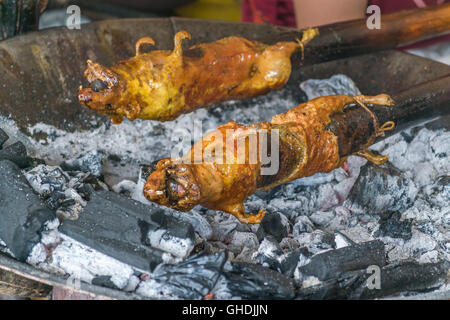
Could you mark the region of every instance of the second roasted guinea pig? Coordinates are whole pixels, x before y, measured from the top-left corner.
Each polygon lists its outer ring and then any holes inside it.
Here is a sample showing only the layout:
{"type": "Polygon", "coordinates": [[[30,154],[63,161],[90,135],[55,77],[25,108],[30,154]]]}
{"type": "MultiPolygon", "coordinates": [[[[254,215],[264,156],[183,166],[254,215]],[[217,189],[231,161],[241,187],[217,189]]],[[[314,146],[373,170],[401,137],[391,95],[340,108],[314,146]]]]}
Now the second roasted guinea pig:
{"type": "Polygon", "coordinates": [[[302,40],[287,42],[279,42],[273,45],[269,45],[239,37],[232,36],[210,43],[199,44],[182,51],[182,40],[191,38],[187,31],[179,31],[174,38],[174,50],[154,50],[147,53],[141,53],[141,45],[155,43],[151,38],[141,38],[136,45],[136,56],[120,62],[110,67],[105,67],[95,62],[87,61],[88,67],[84,74],[91,86],[87,88],[80,88],[78,98],[81,103],[99,113],[108,115],[114,123],[120,123],[125,116],[128,120],[141,119],[165,121],[172,120],[185,113],[222,101],[248,98],[267,93],[284,85],[289,79],[292,67],[290,57],[297,50],[303,50],[304,46],[319,33],[317,29],[309,29],[304,31],[302,40]]]}
{"type": "Polygon", "coordinates": [[[258,190],[268,190],[284,183],[323,172],[328,172],[340,166],[350,154],[342,154],[338,137],[330,127],[332,115],[343,111],[346,106],[357,104],[366,109],[373,119],[374,134],[367,138],[352,137],[358,150],[352,154],[363,157],[376,164],[381,164],[388,160],[388,156],[374,155],[368,149],[378,136],[383,136],[385,131],[394,129],[395,123],[389,121],[380,126],[376,117],[366,104],[393,106],[394,102],[386,93],[375,96],[355,96],[337,95],[320,97],[301,104],[285,113],[274,116],[270,122],[262,122],[249,125],[243,125],[232,121],[219,127],[196,142],[189,152],[181,158],[165,158],[157,162],[144,187],[143,194],[150,201],[181,211],[188,211],[198,205],[214,210],[219,210],[232,214],[241,222],[252,224],[260,223],[266,213],[262,208],[257,214],[245,213],[244,200],[258,190]]]}

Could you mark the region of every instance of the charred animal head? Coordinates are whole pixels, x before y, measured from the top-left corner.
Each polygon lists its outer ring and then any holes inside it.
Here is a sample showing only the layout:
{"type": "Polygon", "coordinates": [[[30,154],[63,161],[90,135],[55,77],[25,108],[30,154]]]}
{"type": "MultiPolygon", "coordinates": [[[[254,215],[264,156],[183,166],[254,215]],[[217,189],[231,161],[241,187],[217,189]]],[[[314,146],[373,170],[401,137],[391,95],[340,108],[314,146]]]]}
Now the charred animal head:
{"type": "Polygon", "coordinates": [[[172,159],[167,158],[159,161],[155,166],[155,171],[152,172],[148,178],[144,188],[144,196],[150,201],[181,211],[189,211],[200,202],[200,188],[197,182],[191,165],[177,162],[172,159]]]}
{"type": "Polygon", "coordinates": [[[110,69],[103,66],[98,63],[88,60],[87,63],[88,66],[84,74],[91,87],[83,88],[81,86],[78,94],[78,99],[82,104],[99,113],[110,116],[114,123],[120,123],[125,115],[128,117],[126,109],[124,111],[117,102],[117,97],[123,95],[124,90],[123,81],[118,74],[110,69]]]}

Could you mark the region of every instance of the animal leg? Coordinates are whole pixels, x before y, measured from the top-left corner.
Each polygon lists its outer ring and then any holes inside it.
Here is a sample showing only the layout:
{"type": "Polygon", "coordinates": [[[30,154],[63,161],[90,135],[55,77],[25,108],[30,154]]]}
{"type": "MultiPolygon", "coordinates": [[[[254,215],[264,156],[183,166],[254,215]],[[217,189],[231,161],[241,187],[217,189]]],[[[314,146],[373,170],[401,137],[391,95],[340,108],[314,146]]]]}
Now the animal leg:
{"type": "Polygon", "coordinates": [[[241,222],[247,224],[260,224],[266,213],[266,211],[262,209],[261,208],[257,214],[247,214],[245,213],[245,209],[243,203],[242,203],[234,205],[231,209],[230,207],[231,210],[227,210],[226,212],[228,212],[234,216],[241,222]]]}

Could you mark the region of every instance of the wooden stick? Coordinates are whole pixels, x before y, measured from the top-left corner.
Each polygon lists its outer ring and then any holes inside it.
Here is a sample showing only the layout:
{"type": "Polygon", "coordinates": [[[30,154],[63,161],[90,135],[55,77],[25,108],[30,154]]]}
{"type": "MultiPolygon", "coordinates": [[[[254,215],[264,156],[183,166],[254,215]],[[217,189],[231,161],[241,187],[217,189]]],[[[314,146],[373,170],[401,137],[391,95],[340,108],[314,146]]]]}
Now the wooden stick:
{"type": "MultiPolygon", "coordinates": [[[[380,125],[392,120],[395,124],[394,130],[386,131],[385,137],[378,137],[375,141],[382,139],[426,120],[440,116],[450,114],[450,76],[446,76],[436,80],[418,85],[392,96],[395,102],[395,107],[369,106],[369,107],[376,117],[380,125]]],[[[341,157],[351,154],[360,150],[362,145],[365,145],[374,134],[374,123],[371,114],[359,106],[345,108],[344,112],[334,114],[331,118],[330,130],[338,137],[339,149],[339,153],[341,157]]]]}
{"type": "MultiPolygon", "coordinates": [[[[369,29],[367,25],[367,19],[356,20],[328,25],[319,27],[320,35],[305,48],[305,59],[302,64],[309,65],[329,61],[361,54],[389,49],[414,42],[431,38],[450,32],[450,3],[424,8],[400,11],[394,13],[381,15],[381,29],[369,29]]],[[[301,31],[293,30],[278,35],[276,39],[260,39],[260,41],[267,42],[287,41],[292,40],[301,35],[301,31]]]]}

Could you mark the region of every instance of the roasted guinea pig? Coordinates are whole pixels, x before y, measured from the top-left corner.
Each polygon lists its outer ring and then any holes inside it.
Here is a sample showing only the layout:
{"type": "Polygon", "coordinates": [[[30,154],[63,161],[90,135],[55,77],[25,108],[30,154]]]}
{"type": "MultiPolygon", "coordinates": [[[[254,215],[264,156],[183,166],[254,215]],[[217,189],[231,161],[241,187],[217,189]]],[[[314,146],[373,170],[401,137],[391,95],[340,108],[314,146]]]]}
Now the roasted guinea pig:
{"type": "Polygon", "coordinates": [[[173,51],[165,50],[156,50],[141,54],[141,45],[155,43],[151,38],[141,38],[136,45],[136,56],[120,62],[108,68],[89,60],[85,76],[90,84],[90,88],[80,88],[78,99],[84,105],[102,114],[108,115],[114,123],[120,123],[125,116],[128,120],[142,119],[166,121],[175,119],[181,114],[216,103],[227,100],[243,99],[267,93],[271,90],[279,88],[287,82],[291,72],[291,55],[297,50],[303,50],[304,46],[319,33],[317,29],[309,29],[304,31],[302,40],[295,42],[279,42],[273,45],[268,45],[238,37],[228,37],[211,43],[199,44],[183,51],[182,40],[191,38],[188,32],[182,30],[175,35],[173,51]]]}
{"type": "Polygon", "coordinates": [[[151,201],[182,211],[188,211],[198,204],[210,209],[226,211],[238,218],[241,222],[253,224],[261,221],[265,213],[263,209],[257,214],[246,214],[243,201],[257,190],[266,190],[287,182],[321,172],[328,172],[340,166],[348,155],[340,156],[338,138],[328,127],[332,114],[343,110],[346,105],[358,104],[365,108],[374,119],[374,134],[362,145],[356,147],[361,149],[354,154],[362,156],[375,163],[380,164],[386,161],[388,157],[371,154],[367,149],[379,135],[383,135],[384,131],[393,129],[394,124],[391,120],[380,126],[375,116],[365,104],[392,106],[394,101],[387,95],[383,94],[374,97],[337,95],[317,98],[293,108],[286,113],[274,116],[270,122],[263,122],[246,126],[231,121],[205,136],[193,146],[191,150],[181,159],[166,158],[157,162],[145,185],[143,192],[146,198],[151,201]],[[264,147],[271,155],[270,159],[264,159],[264,147]]]}

